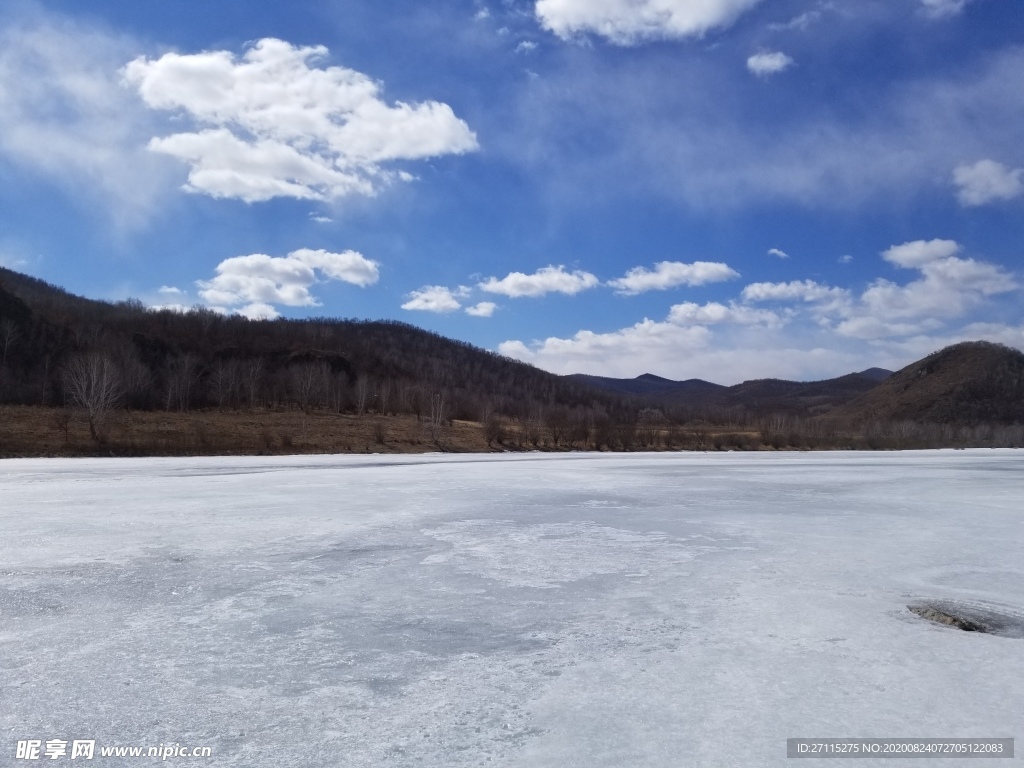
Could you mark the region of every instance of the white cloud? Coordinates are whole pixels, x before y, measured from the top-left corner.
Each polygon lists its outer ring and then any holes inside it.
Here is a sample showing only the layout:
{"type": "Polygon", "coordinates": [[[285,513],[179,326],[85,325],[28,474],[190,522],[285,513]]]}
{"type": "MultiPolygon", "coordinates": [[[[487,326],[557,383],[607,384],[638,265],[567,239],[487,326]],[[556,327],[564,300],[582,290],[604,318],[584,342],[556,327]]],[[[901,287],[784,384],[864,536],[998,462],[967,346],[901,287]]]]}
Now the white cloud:
{"type": "Polygon", "coordinates": [[[478,149],[475,135],[447,104],[431,101],[416,104],[383,102],[378,84],[358,71],[335,66],[316,66],[329,53],[325,47],[296,47],[284,41],[266,38],[254,44],[239,60],[225,50],[186,55],[170,53],[157,59],[137,58],[124,67],[124,80],[135,87],[150,108],[188,114],[199,129],[151,140],[151,150],[175,157],[192,165],[187,190],[253,202],[279,197],[325,200],[353,194],[373,195],[383,184],[403,176],[389,169],[392,162],[468,152],[478,149]]]}
{"type": "MultiPolygon", "coordinates": [[[[921,327],[927,330],[936,319],[961,317],[983,304],[986,298],[1016,290],[1018,286],[1013,276],[998,266],[970,259],[949,256],[916,263],[910,257],[903,266],[919,269],[921,277],[904,286],[879,278],[860,296],[860,303],[864,314],[878,320],[913,321],[927,324],[921,327]]],[[[888,335],[901,335],[901,331],[892,330],[888,335]]]]}
{"type": "Polygon", "coordinates": [[[515,51],[517,53],[529,53],[533,51],[538,47],[537,43],[529,40],[522,41],[516,46],[515,51]]]}
{"type": "Polygon", "coordinates": [[[790,258],[788,254],[780,249],[776,248],[772,248],[767,251],[768,255],[772,255],[777,257],[781,259],[786,259],[790,258]]]}
{"type": "Polygon", "coordinates": [[[793,59],[787,55],[781,52],[762,52],[753,55],[748,58],[746,64],[749,71],[755,75],[760,77],[764,77],[782,72],[789,68],[795,63],[793,59]]]}
{"type": "Polygon", "coordinates": [[[839,348],[828,339],[784,338],[776,328],[734,326],[714,331],[703,325],[682,326],[669,322],[657,322],[646,318],[635,325],[605,333],[581,330],[569,338],[553,337],[530,343],[514,340],[499,345],[498,352],[559,374],[580,373],[609,376],[632,377],[648,372],[676,379],[700,378],[729,385],[752,378],[815,379],[889,363],[887,358],[839,348]]]}
{"type": "Polygon", "coordinates": [[[126,37],[115,37],[89,26],[39,11],[14,18],[0,14],[0,160],[30,171],[64,189],[78,204],[93,205],[123,230],[141,228],[162,206],[162,194],[172,187],[172,164],[146,151],[145,144],[153,130],[151,116],[135,95],[121,87],[118,69],[130,55],[134,43],[126,37]]]}
{"type": "Polygon", "coordinates": [[[848,297],[848,292],[844,289],[823,285],[811,280],[780,283],[759,282],[748,285],[742,290],[742,299],[749,302],[786,301],[817,302],[843,300],[848,297]]]}
{"type": "Polygon", "coordinates": [[[158,293],[165,295],[183,295],[186,293],[180,289],[176,287],[163,285],[158,289],[158,293]]]}
{"type": "Polygon", "coordinates": [[[492,276],[477,286],[485,292],[501,294],[511,298],[528,297],[538,297],[550,293],[559,293],[571,295],[596,287],[600,284],[596,276],[584,271],[566,272],[562,265],[545,267],[532,274],[513,272],[500,280],[492,276]]]}
{"type": "Polygon", "coordinates": [[[1024,348],[1024,333],[1018,304],[999,297],[1019,289],[1017,277],[1000,266],[961,256],[958,243],[944,239],[897,244],[881,253],[885,262],[918,272],[917,278],[904,285],[878,278],[859,294],[849,289],[806,280],[746,285],[737,301],[676,304],[663,322],[647,319],[622,329],[600,332],[584,329],[567,338],[554,337],[528,342],[512,339],[498,346],[500,352],[557,373],[584,373],[628,377],[650,372],[677,379],[697,377],[728,384],[751,378],[774,377],[805,380],[827,378],[874,366],[895,369],[953,342],[986,338],[1024,348]],[[756,307],[759,302],[775,302],[783,305],[770,311],[756,307]],[[1010,322],[992,321],[1008,312],[1016,318],[1010,322]]]}
{"type": "Polygon", "coordinates": [[[757,4],[761,0],[536,0],[535,13],[543,26],[565,40],[581,33],[593,33],[620,45],[630,45],[653,39],[677,39],[700,36],[713,29],[730,25],[737,17],[757,4]]]}
{"type": "Polygon", "coordinates": [[[280,317],[280,313],[272,306],[268,304],[256,302],[247,305],[237,310],[236,314],[246,317],[251,320],[272,320],[280,317]]]}
{"type": "Polygon", "coordinates": [[[811,315],[822,328],[833,328],[838,335],[867,339],[878,339],[904,337],[934,331],[943,327],[948,320],[962,317],[984,306],[989,298],[1016,290],[1018,286],[1014,277],[999,266],[957,256],[961,248],[955,241],[937,239],[929,241],[913,241],[890,247],[881,254],[884,260],[899,267],[917,270],[921,277],[903,285],[881,278],[875,280],[857,297],[846,289],[823,285],[810,280],[781,283],[754,283],[743,288],[742,297],[745,302],[798,302],[811,305],[811,315]]]}
{"type": "MultiPolygon", "coordinates": [[[[528,345],[517,339],[499,344],[498,351],[502,354],[534,364],[557,373],[589,372],[607,375],[618,375],[635,369],[637,358],[657,360],[662,364],[676,356],[684,357],[706,348],[710,337],[708,329],[702,326],[682,327],[668,322],[654,322],[646,318],[633,326],[609,333],[597,333],[583,329],[568,339],[553,337],[528,345]]],[[[636,375],[648,369],[643,369],[631,374],[636,375]]]]}
{"type": "Polygon", "coordinates": [[[959,252],[960,248],[959,244],[950,240],[934,239],[930,241],[921,240],[909,242],[891,247],[883,252],[882,256],[886,261],[905,268],[916,268],[935,261],[948,258],[959,252]]]}
{"type": "Polygon", "coordinates": [[[921,0],[924,12],[929,16],[936,18],[943,18],[959,14],[970,0],[921,0]]]}
{"type": "Polygon", "coordinates": [[[487,318],[492,316],[497,307],[496,303],[483,301],[476,304],[465,309],[466,314],[471,316],[487,318]]]}
{"type": "Polygon", "coordinates": [[[408,301],[401,305],[402,309],[413,311],[424,311],[442,314],[452,312],[461,308],[461,304],[454,293],[448,288],[443,286],[431,286],[427,285],[410,293],[408,301]]]}
{"type": "Polygon", "coordinates": [[[378,262],[366,258],[361,254],[351,250],[340,253],[334,253],[324,250],[300,249],[289,254],[289,258],[297,260],[315,269],[319,270],[329,278],[364,287],[375,284],[379,278],[378,262]]]}
{"type": "Polygon", "coordinates": [[[703,305],[688,302],[671,306],[667,321],[677,325],[685,326],[726,324],[779,326],[782,322],[781,318],[773,312],[731,303],[727,306],[717,302],[709,302],[703,305]]]}
{"type": "Polygon", "coordinates": [[[652,290],[664,290],[681,285],[694,286],[723,281],[739,277],[739,273],[723,263],[698,261],[691,264],[665,261],[656,264],[654,270],[650,271],[643,267],[632,268],[621,278],[609,281],[608,285],[614,288],[620,294],[633,295],[652,290]]]}
{"type": "Polygon", "coordinates": [[[954,170],[953,177],[954,184],[958,187],[958,199],[963,206],[979,206],[995,201],[1014,199],[1024,193],[1024,168],[1012,169],[1000,163],[986,159],[971,165],[961,165],[954,170]]]}
{"type": "Polygon", "coordinates": [[[180,303],[166,303],[164,304],[156,304],[148,305],[148,309],[149,309],[155,312],[164,311],[168,311],[183,314],[187,312],[192,308],[180,303]]]}
{"type": "Polygon", "coordinates": [[[317,273],[327,280],[337,280],[364,287],[376,283],[379,277],[378,264],[353,251],[333,253],[322,250],[299,249],[282,258],[259,254],[235,257],[224,260],[216,267],[216,275],[210,280],[196,280],[200,295],[208,304],[229,307],[245,306],[234,311],[247,316],[278,316],[272,305],[279,304],[287,306],[319,306],[319,302],[310,292],[310,288],[320,280],[317,273]]]}
{"type": "Polygon", "coordinates": [[[843,264],[849,264],[853,262],[854,258],[852,255],[847,254],[842,256],[838,258],[838,263],[843,264]]]}

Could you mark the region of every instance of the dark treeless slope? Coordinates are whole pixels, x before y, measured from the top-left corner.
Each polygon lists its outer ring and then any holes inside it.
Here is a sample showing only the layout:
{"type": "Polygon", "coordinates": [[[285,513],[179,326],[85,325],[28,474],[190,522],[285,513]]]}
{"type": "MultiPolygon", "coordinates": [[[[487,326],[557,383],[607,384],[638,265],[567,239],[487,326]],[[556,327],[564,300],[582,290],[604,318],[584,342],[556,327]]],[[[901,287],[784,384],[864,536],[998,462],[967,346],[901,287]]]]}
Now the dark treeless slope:
{"type": "Polygon", "coordinates": [[[874,389],[832,413],[834,417],[851,421],[882,420],[897,420],[970,425],[984,423],[1011,424],[1024,422],[1024,353],[1002,345],[979,341],[962,343],[945,348],[897,372],[874,389]]]}

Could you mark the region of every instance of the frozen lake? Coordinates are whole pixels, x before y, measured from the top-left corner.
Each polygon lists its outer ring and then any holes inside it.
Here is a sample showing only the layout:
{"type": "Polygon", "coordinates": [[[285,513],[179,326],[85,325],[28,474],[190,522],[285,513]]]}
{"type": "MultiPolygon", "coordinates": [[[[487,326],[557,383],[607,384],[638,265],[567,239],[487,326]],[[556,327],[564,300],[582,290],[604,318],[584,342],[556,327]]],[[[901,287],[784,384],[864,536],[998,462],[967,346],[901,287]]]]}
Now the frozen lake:
{"type": "MultiPolygon", "coordinates": [[[[559,768],[788,765],[786,737],[1023,737],[1024,640],[941,627],[906,610],[913,600],[945,600],[1021,616],[1024,606],[1024,450],[904,453],[820,453],[231,458],[115,460],[13,460],[0,463],[0,765],[32,765],[13,759],[17,739],[95,739],[98,745],[208,744],[212,760],[168,759],[168,766],[550,766],[559,768]]],[[[139,760],[105,758],[97,765],[139,765],[139,760]]]]}

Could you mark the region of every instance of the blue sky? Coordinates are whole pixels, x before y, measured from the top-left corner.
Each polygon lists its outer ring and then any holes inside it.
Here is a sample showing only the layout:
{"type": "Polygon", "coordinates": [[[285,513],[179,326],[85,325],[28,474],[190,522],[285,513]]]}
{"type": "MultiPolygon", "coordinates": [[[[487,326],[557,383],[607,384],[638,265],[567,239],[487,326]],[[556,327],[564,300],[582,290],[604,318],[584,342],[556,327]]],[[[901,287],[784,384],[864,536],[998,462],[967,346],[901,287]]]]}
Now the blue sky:
{"type": "Polygon", "coordinates": [[[559,373],[698,377],[729,384],[756,377],[823,378],[876,365],[896,368],[954,341],[985,338],[1024,348],[1024,140],[1024,17],[1016,0],[447,0],[380,4],[363,0],[91,2],[13,0],[0,9],[0,262],[87,296],[186,308],[197,303],[250,316],[394,318],[493,349],[559,373]]]}

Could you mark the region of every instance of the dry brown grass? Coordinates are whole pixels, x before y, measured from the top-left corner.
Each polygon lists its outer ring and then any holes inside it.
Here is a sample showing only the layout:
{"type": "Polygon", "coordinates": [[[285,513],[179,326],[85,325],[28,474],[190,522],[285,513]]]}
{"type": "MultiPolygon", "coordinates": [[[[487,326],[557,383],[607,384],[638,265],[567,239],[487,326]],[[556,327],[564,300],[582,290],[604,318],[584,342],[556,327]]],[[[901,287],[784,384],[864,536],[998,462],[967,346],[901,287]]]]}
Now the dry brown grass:
{"type": "Polygon", "coordinates": [[[257,409],[252,411],[134,412],[122,411],[112,414],[103,428],[102,442],[91,440],[85,414],[70,412],[65,435],[60,409],[16,406],[0,406],[0,456],[167,455],[239,455],[326,453],[417,453],[433,451],[489,452],[482,425],[472,422],[455,421],[436,444],[431,441],[427,425],[411,416],[354,415],[315,411],[257,409]]]}

